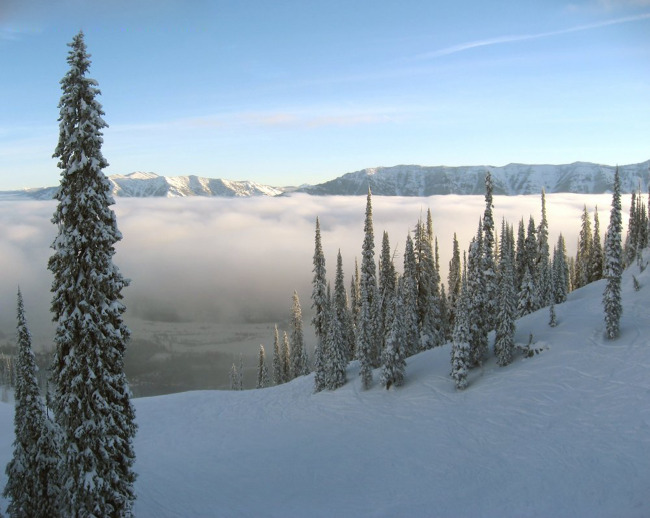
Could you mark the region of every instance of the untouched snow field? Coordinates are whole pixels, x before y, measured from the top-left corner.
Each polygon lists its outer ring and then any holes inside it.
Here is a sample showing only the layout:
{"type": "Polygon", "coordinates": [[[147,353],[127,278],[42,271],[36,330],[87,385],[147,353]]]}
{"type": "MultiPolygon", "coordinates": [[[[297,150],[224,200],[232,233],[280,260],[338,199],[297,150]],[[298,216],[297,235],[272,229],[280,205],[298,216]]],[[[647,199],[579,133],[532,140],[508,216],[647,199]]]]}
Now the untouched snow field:
{"type": "MultiPolygon", "coordinates": [[[[377,382],[370,391],[361,391],[356,361],[348,368],[348,383],[338,391],[313,394],[313,374],[275,388],[239,392],[199,391],[135,400],[139,430],[136,440],[137,501],[135,511],[137,517],[588,517],[650,517],[650,267],[642,274],[635,266],[625,272],[623,284],[624,310],[619,340],[605,341],[601,302],[604,280],[570,294],[568,303],[556,306],[558,328],[548,327],[548,308],[518,320],[517,341],[526,344],[531,331],[541,354],[525,359],[519,355],[509,367],[499,368],[492,357],[481,369],[472,371],[468,390],[457,392],[450,377],[450,344],[408,359],[405,387],[386,391],[377,382]],[[632,274],[642,283],[641,291],[634,292],[632,274]]],[[[0,465],[5,466],[11,455],[13,405],[0,403],[0,465]]],[[[7,482],[2,472],[0,486],[7,482]]]]}

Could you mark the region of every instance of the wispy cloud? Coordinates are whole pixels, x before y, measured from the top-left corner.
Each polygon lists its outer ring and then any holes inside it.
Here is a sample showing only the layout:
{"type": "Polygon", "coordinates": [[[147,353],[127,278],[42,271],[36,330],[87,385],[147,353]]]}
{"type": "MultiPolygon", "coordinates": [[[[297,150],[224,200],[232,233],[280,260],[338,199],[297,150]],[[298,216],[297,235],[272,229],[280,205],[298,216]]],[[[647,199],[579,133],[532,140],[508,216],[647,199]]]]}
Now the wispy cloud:
{"type": "MultiPolygon", "coordinates": [[[[650,13],[644,13],[635,15],[602,21],[597,23],[582,25],[560,30],[529,34],[509,35],[468,42],[452,46],[421,54],[414,58],[415,61],[419,61],[428,60],[470,50],[476,48],[523,41],[547,38],[572,33],[593,30],[608,26],[634,22],[650,19],[650,13]]],[[[637,0],[640,6],[643,2],[650,5],[650,0],[637,0]]]]}

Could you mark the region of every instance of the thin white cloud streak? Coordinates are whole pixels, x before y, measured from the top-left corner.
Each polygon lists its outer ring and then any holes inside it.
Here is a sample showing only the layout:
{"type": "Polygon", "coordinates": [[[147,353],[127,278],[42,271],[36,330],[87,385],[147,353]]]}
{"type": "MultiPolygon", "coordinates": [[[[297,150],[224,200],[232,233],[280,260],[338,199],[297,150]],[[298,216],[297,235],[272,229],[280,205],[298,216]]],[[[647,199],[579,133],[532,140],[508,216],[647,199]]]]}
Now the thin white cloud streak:
{"type": "Polygon", "coordinates": [[[618,18],[592,24],[583,25],[555,31],[550,31],[533,34],[525,34],[504,36],[464,43],[457,45],[418,55],[412,60],[417,61],[429,60],[466,51],[477,48],[517,42],[553,37],[578,32],[593,30],[609,26],[640,21],[650,19],[650,13],[644,13],[642,14],[618,18]]]}
{"type": "MultiPolygon", "coordinates": [[[[365,197],[317,197],[295,195],[281,198],[228,199],[216,198],[160,199],[118,199],[115,209],[124,239],[118,244],[114,262],[133,283],[124,291],[128,319],[234,323],[244,321],[277,322],[282,325],[288,317],[293,289],[298,291],[305,315],[305,323],[309,322],[315,218],[320,217],[328,277],[333,281],[337,251],[342,250],[346,288],[362,245],[365,197]]],[[[0,201],[0,292],[0,330],[7,339],[15,335],[15,295],[20,283],[36,348],[51,346],[53,331],[49,309],[51,276],[46,267],[56,230],[50,220],[55,208],[55,202],[0,201]]],[[[396,265],[401,272],[406,234],[431,207],[435,234],[439,242],[443,279],[446,283],[453,233],[457,233],[461,248],[466,249],[484,210],[483,196],[435,196],[427,198],[377,197],[373,198],[376,257],[379,253],[383,231],[389,232],[392,250],[397,248],[396,265]]],[[[560,231],[565,236],[569,253],[574,255],[583,204],[591,210],[598,204],[602,234],[607,225],[611,195],[592,195],[548,194],[547,203],[551,241],[555,243],[560,231]]],[[[539,221],[540,205],[539,196],[495,197],[494,217],[498,227],[503,217],[514,224],[531,214],[539,221]]],[[[624,212],[628,211],[629,199],[624,199],[624,212]]]]}

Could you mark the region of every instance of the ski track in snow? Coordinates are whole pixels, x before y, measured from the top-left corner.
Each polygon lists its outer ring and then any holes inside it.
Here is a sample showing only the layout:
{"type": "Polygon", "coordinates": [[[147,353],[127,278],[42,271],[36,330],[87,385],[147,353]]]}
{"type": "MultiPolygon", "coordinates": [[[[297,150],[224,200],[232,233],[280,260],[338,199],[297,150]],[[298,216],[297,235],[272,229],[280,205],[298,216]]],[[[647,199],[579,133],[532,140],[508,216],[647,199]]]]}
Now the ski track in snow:
{"type": "MultiPolygon", "coordinates": [[[[547,308],[518,320],[516,341],[525,345],[531,332],[541,353],[529,359],[518,355],[509,367],[499,368],[492,357],[470,373],[470,387],[458,393],[450,377],[450,345],[408,358],[405,386],[386,390],[379,385],[379,370],[375,370],[373,388],[362,391],[356,361],[349,364],[347,385],[335,391],[313,394],[313,374],[270,389],[242,391],[198,391],[135,400],[139,430],[135,441],[138,500],[134,511],[138,517],[419,517],[609,517],[640,518],[650,516],[650,314],[650,269],[643,273],[626,271],[623,285],[624,307],[620,338],[611,342],[604,339],[601,300],[604,280],[570,294],[568,302],[556,306],[558,327],[549,328],[547,308]],[[647,286],[636,292],[632,289],[631,273],[647,286]]],[[[11,456],[13,406],[0,403],[0,463],[4,466],[11,456]]]]}

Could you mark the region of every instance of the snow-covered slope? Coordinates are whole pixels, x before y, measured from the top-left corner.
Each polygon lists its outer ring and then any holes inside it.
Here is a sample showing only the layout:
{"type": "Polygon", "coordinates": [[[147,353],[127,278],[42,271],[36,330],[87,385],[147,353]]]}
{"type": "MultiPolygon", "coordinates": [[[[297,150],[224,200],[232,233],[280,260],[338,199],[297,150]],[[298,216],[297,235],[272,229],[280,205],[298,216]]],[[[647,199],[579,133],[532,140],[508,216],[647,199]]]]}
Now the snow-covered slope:
{"type": "MultiPolygon", "coordinates": [[[[604,280],[573,292],[566,303],[556,307],[559,327],[549,328],[547,309],[518,320],[517,341],[525,344],[531,332],[541,353],[533,358],[517,358],[509,367],[498,368],[493,359],[471,373],[469,389],[457,393],[449,376],[449,345],[409,358],[405,386],[387,391],[376,384],[370,391],[361,391],[356,362],[349,365],[347,385],[336,391],[313,394],[313,374],[275,388],[239,392],[201,391],[135,400],[139,430],[136,439],[137,500],[134,514],[140,517],[402,517],[646,517],[650,516],[650,329],[650,268],[640,274],[636,268],[626,271],[623,284],[624,312],[619,340],[604,340],[601,302],[604,280]],[[643,288],[633,291],[633,273],[643,288]]],[[[0,466],[4,466],[11,456],[13,407],[0,402],[0,466]]],[[[0,487],[7,481],[2,469],[0,487]]]]}
{"type": "MultiPolygon", "coordinates": [[[[316,195],[355,195],[366,194],[369,186],[374,194],[389,196],[423,196],[453,194],[481,194],[485,192],[484,182],[486,171],[491,171],[495,194],[515,195],[538,194],[544,188],[547,193],[566,192],[585,194],[603,193],[611,191],[615,167],[590,163],[579,162],[566,165],[536,165],[510,164],[503,167],[483,166],[449,167],[442,166],[428,167],[413,165],[371,168],[347,174],[319,185],[302,187],[298,191],[316,195]]],[[[650,181],[650,161],[638,164],[620,166],[622,192],[628,193],[640,187],[644,193],[650,181]]]]}

